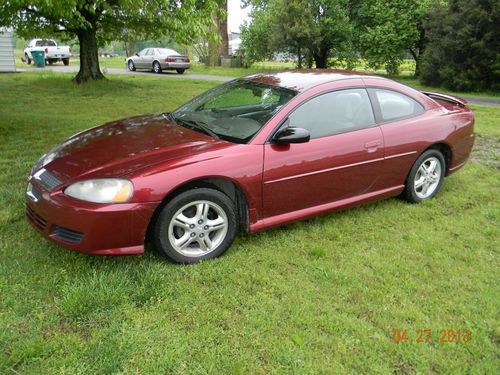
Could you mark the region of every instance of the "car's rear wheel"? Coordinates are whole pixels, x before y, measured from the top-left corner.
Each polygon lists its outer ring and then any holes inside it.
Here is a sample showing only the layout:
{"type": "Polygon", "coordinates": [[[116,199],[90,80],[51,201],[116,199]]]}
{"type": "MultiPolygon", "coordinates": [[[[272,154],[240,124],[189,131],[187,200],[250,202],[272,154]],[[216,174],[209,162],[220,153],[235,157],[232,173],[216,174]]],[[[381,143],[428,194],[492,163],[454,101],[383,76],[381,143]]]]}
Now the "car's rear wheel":
{"type": "Polygon", "coordinates": [[[446,165],[442,153],[437,150],[431,149],[424,152],[415,162],[411,169],[407,179],[405,189],[402,196],[408,201],[412,203],[416,203],[433,198],[439,190],[443,182],[445,173],[446,165]]]}
{"type": "Polygon", "coordinates": [[[131,71],[136,71],[136,69],[135,65],[132,60],[129,60],[127,65],[130,72],[131,71]]]}
{"type": "Polygon", "coordinates": [[[62,61],[65,66],[68,66],[70,61],[70,59],[68,58],[63,58],[62,61]]]}
{"type": "Polygon", "coordinates": [[[187,191],[173,198],[162,210],[155,224],[154,231],[154,238],[158,251],[169,260],[179,263],[195,263],[201,260],[214,258],[225,252],[233,242],[237,231],[237,222],[234,204],[230,198],[218,190],[207,188],[200,188],[187,191]]]}
{"type": "Polygon", "coordinates": [[[153,71],[156,73],[161,73],[162,71],[160,63],[158,61],[154,61],[153,64],[153,71]]]}
{"type": "Polygon", "coordinates": [[[29,57],[27,53],[25,54],[26,62],[29,66],[30,65],[32,61],[29,57]]]}
{"type": "Polygon", "coordinates": [[[176,69],[176,72],[179,74],[184,74],[185,70],[186,69],[176,69]]]}

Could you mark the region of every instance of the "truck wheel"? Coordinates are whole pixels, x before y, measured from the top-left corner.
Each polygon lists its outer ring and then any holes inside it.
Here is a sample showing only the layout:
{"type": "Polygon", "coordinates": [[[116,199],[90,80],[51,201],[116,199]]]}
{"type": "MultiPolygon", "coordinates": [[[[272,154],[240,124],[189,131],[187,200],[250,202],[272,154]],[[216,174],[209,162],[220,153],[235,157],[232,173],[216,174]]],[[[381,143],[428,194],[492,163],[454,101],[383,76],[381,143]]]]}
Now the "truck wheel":
{"type": "Polygon", "coordinates": [[[49,59],[48,58],[47,62],[50,66],[51,65],[55,62],[53,60],[49,59]]]}
{"type": "Polygon", "coordinates": [[[25,55],[25,56],[27,64],[30,65],[32,61],[28,56],[27,52],[25,55]]]}
{"type": "Polygon", "coordinates": [[[62,60],[64,65],[67,66],[69,65],[70,59],[68,58],[63,58],[62,60]]]}

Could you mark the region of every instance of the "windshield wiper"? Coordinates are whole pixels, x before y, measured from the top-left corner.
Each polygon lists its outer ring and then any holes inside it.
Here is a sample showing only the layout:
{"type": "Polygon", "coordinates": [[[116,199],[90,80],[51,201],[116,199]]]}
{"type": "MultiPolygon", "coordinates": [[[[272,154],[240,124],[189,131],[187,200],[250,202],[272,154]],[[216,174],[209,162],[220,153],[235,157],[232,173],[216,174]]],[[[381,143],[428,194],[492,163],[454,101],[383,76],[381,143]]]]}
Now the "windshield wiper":
{"type": "Polygon", "coordinates": [[[195,120],[190,120],[178,117],[171,115],[174,120],[178,122],[182,122],[194,128],[200,129],[201,130],[207,134],[217,139],[220,139],[220,136],[204,124],[203,122],[195,120]]]}

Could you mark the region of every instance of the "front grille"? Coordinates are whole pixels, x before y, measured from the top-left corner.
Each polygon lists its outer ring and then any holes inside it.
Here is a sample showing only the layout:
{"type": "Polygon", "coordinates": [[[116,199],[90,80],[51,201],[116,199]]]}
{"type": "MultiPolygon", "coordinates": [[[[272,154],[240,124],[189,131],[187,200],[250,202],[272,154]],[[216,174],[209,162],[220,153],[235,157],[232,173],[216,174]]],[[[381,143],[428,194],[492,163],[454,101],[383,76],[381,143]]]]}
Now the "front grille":
{"type": "Polygon", "coordinates": [[[32,185],[31,190],[31,194],[35,197],[37,201],[41,199],[42,195],[40,191],[34,187],[32,185]]]}
{"type": "Polygon", "coordinates": [[[61,181],[51,173],[48,171],[44,169],[42,169],[34,175],[35,179],[40,182],[41,185],[46,189],[50,191],[51,190],[57,186],[61,184],[62,181],[61,181]]]}
{"type": "Polygon", "coordinates": [[[84,233],[76,231],[70,229],[55,225],[52,231],[52,235],[56,238],[61,240],[64,241],[72,243],[78,243],[82,241],[84,237],[84,233]]]}
{"type": "Polygon", "coordinates": [[[42,231],[46,228],[47,223],[45,219],[44,219],[33,211],[29,206],[27,206],[26,211],[26,216],[35,227],[42,231]]]}

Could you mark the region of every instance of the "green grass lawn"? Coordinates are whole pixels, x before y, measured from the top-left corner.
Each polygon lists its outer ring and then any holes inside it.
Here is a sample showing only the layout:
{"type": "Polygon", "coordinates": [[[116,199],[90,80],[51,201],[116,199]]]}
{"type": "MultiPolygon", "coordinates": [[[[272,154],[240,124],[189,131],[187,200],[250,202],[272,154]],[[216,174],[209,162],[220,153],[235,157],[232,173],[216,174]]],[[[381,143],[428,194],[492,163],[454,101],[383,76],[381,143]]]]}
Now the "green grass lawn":
{"type": "Polygon", "coordinates": [[[70,252],[41,238],[24,219],[24,193],[28,171],[41,154],[74,133],[109,120],[145,113],[171,110],[194,95],[214,86],[215,82],[136,76],[112,76],[109,80],[76,87],[65,74],[0,74],[0,373],[11,374],[200,373],[288,373],[307,374],[330,373],[498,373],[500,333],[499,260],[500,179],[498,157],[500,134],[500,108],[475,106],[480,153],[460,171],[447,179],[436,199],[417,206],[391,199],[252,235],[242,233],[224,257],[190,266],[170,265],[150,251],[139,257],[96,257],[70,252]],[[470,330],[473,338],[467,343],[439,343],[441,329],[470,330]],[[410,340],[397,344],[392,341],[393,329],[406,329],[410,340]],[[418,329],[432,329],[430,342],[416,343],[418,329]]]}

